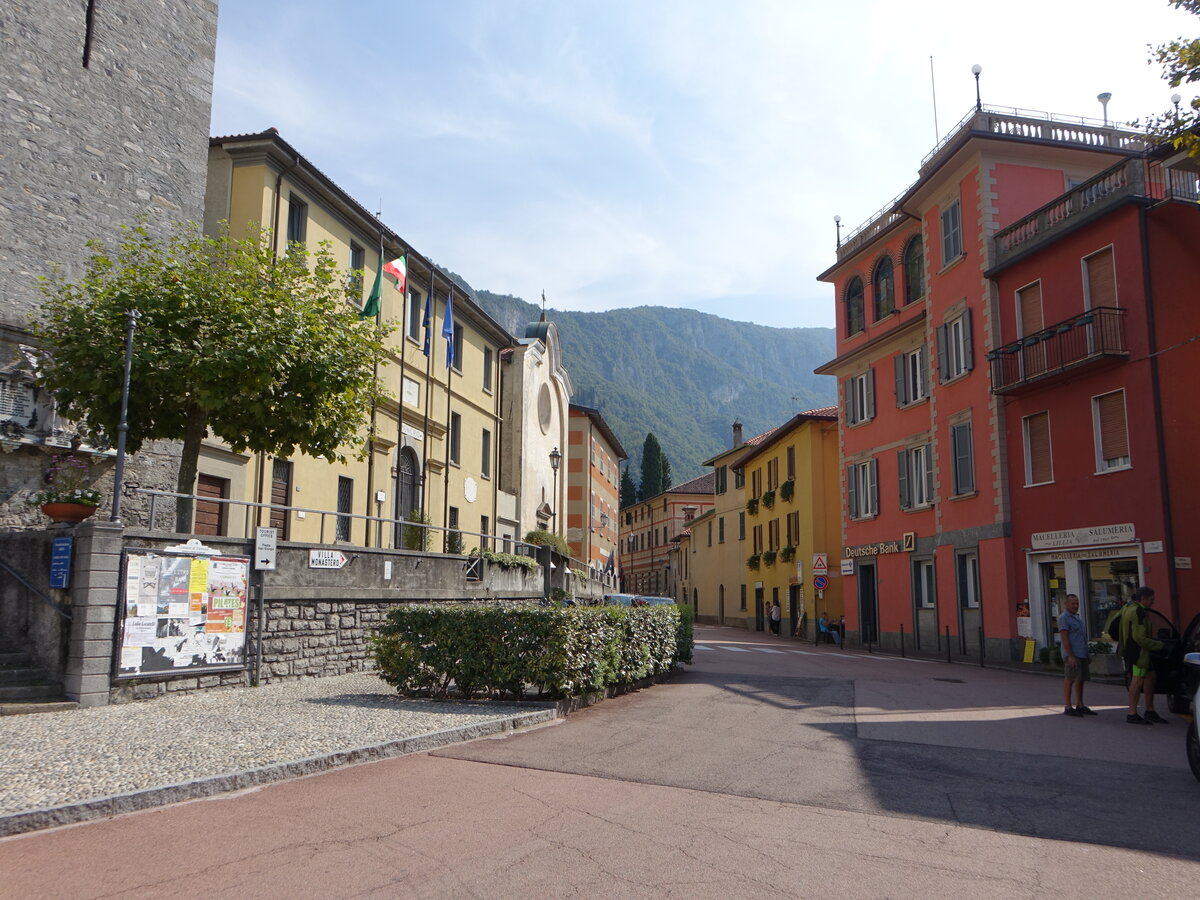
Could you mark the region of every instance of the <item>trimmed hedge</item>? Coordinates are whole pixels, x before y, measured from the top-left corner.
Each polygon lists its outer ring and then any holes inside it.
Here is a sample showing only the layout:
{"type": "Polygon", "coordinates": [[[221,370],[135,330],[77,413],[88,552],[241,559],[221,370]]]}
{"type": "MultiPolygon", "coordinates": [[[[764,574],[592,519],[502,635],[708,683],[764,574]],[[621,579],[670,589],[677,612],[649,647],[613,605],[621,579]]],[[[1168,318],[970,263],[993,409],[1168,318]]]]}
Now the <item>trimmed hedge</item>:
{"type": "Polygon", "coordinates": [[[402,693],[448,696],[453,685],[457,694],[467,697],[522,698],[531,686],[541,694],[557,698],[583,694],[669,672],[676,661],[691,662],[693,650],[693,618],[691,608],[674,606],[620,607],[523,607],[482,605],[400,605],[388,613],[387,623],[371,634],[372,652],[381,678],[402,693]]]}

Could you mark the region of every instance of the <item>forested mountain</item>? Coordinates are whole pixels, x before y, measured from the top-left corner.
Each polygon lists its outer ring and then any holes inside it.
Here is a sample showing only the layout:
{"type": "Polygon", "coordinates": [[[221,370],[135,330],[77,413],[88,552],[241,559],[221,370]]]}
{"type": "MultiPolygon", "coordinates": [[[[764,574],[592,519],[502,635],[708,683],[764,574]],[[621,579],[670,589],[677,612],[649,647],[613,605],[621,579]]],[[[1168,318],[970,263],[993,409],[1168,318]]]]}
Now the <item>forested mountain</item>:
{"type": "MultiPolygon", "coordinates": [[[[834,357],[834,332],[828,328],[774,328],[729,320],[688,309],[641,307],[596,313],[546,310],[560,333],[564,361],[574,386],[573,402],[599,409],[630,455],[636,481],[640,479],[640,457],[647,432],[654,432],[670,464],[675,484],[708,471],[699,464],[732,444],[732,422],[741,420],[747,438],[779,425],[799,411],[836,403],[835,379],[812,374],[814,368],[834,357]]],[[[523,337],[527,324],[538,320],[540,307],[512,296],[474,291],[478,304],[513,335],[523,337]]]]}

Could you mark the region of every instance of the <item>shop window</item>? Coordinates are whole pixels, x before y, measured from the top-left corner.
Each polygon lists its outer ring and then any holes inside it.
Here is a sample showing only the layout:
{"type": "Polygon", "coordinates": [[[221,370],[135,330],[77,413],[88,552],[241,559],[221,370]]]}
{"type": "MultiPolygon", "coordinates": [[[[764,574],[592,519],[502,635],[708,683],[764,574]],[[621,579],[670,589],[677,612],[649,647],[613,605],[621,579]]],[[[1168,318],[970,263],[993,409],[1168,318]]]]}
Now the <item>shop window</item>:
{"type": "Polygon", "coordinates": [[[862,279],[856,276],[852,279],[847,288],[844,301],[846,320],[846,336],[852,336],[861,332],[865,329],[865,312],[864,289],[862,279]]]}
{"type": "Polygon", "coordinates": [[[895,293],[894,266],[890,258],[884,257],[876,267],[872,278],[875,321],[879,321],[895,311],[895,293]]]}
{"type": "Polygon", "coordinates": [[[1119,390],[1093,398],[1093,413],[1096,442],[1097,472],[1105,472],[1129,467],[1131,463],[1128,440],[1124,390],[1119,390]]]}
{"type": "Polygon", "coordinates": [[[956,559],[959,605],[965,609],[976,609],[980,607],[980,583],[978,557],[975,552],[957,554],[956,559]]]}
{"type": "Polygon", "coordinates": [[[919,348],[901,354],[894,358],[895,370],[896,407],[906,407],[927,398],[929,394],[927,359],[927,348],[923,345],[919,348]]]}
{"type": "Polygon", "coordinates": [[[905,280],[904,303],[911,303],[922,298],[925,293],[925,271],[923,251],[923,242],[921,236],[916,236],[906,244],[903,256],[903,264],[905,280]]]}
{"type": "Polygon", "coordinates": [[[875,415],[875,405],[874,374],[873,369],[869,369],[864,373],[848,378],[845,383],[845,400],[846,420],[848,425],[855,425],[873,419],[875,415]]]}
{"type": "Polygon", "coordinates": [[[1029,486],[1053,482],[1053,474],[1049,417],[1048,412],[1042,412],[1023,418],[1023,434],[1025,449],[1025,485],[1029,486]]]}
{"type": "Polygon", "coordinates": [[[931,609],[936,607],[936,587],[935,572],[933,560],[914,560],[913,565],[913,572],[912,581],[916,606],[923,609],[931,609]]]}

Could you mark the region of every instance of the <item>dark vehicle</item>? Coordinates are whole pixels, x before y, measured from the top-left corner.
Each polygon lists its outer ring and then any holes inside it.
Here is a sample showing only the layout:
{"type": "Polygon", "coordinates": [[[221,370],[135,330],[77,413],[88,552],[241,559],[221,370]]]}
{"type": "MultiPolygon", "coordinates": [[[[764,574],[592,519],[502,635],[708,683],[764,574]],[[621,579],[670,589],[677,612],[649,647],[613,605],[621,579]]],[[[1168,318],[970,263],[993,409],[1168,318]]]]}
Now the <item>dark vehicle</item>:
{"type": "MultiPolygon", "coordinates": [[[[1163,649],[1151,654],[1151,664],[1156,676],[1155,693],[1167,695],[1169,711],[1179,715],[1188,713],[1200,679],[1200,668],[1187,664],[1184,658],[1186,654],[1200,651],[1200,615],[1194,617],[1182,634],[1170,620],[1157,610],[1151,608],[1147,611],[1152,635],[1164,643],[1163,649]]],[[[1126,671],[1125,680],[1127,685],[1130,674],[1126,671]]]]}
{"type": "Polygon", "coordinates": [[[639,595],[636,600],[642,601],[636,605],[665,606],[672,606],[676,605],[675,601],[671,598],[658,596],[643,595],[639,595]]]}
{"type": "Polygon", "coordinates": [[[605,595],[604,599],[604,603],[610,605],[630,606],[633,605],[633,601],[637,599],[637,595],[618,593],[605,595]]]}
{"type": "MultiPolygon", "coordinates": [[[[1198,679],[1198,686],[1192,700],[1192,710],[1193,720],[1187,729],[1186,742],[1186,755],[1193,775],[1200,781],[1200,714],[1200,683],[1198,679]]],[[[1184,658],[1184,663],[1195,673],[1200,674],[1200,652],[1188,652],[1184,658]]]]}

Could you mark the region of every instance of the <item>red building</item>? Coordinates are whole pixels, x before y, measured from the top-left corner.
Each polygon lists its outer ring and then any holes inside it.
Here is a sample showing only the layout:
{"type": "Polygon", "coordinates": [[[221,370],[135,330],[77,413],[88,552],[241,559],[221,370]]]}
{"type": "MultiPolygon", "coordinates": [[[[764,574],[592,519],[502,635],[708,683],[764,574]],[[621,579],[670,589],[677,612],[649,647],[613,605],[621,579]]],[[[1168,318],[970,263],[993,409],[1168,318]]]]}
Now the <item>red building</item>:
{"type": "Polygon", "coordinates": [[[1197,544],[1191,512],[1196,495],[1186,461],[1197,436],[1189,383],[1200,373],[1200,348],[1186,338],[1200,333],[1200,315],[1186,297],[1195,296],[1200,278],[1200,234],[1195,175],[1185,177],[1156,157],[1135,156],[1122,161],[998,232],[993,239],[993,278],[999,315],[994,349],[989,355],[993,391],[1001,397],[1006,425],[1002,454],[1008,461],[1015,580],[1019,604],[1028,601],[1029,621],[1018,623],[1042,644],[1051,641],[1064,595],[1077,593],[1090,635],[1100,637],[1106,618],[1141,583],[1156,589],[1159,611],[1184,625],[1200,609],[1187,558],[1197,544]]]}
{"type": "MultiPolygon", "coordinates": [[[[1114,217],[1108,223],[1138,249],[1140,209],[1151,219],[1157,214],[1119,183],[1123,164],[1143,163],[1144,138],[1107,124],[979,109],[962,121],[921,163],[918,180],[884,211],[840,242],[836,264],[819,277],[835,286],[837,301],[837,357],[817,371],[838,376],[841,407],[843,550],[847,628],[853,638],[897,647],[903,639],[929,652],[949,652],[1007,658],[1025,633],[1047,641],[1057,597],[1091,577],[1097,596],[1109,597],[1134,578],[1168,590],[1167,555],[1160,568],[1142,566],[1141,542],[1168,541],[1151,372],[1152,324],[1126,307],[1140,270],[1123,250],[1114,256],[1117,302],[1068,331],[1063,324],[1100,303],[1102,285],[1087,279],[1088,258],[1101,278],[1106,242],[1084,230],[1105,209],[1114,217]],[[1124,540],[1127,547],[1139,545],[1135,572],[1122,565],[1107,583],[1085,566],[1059,577],[1032,551],[1057,540],[1124,540]],[[1037,414],[1049,408],[1036,394],[1056,397],[1054,461],[1065,480],[1074,460],[1089,466],[1065,483],[1027,482],[1026,428],[1041,440],[1037,414]],[[1105,340],[1114,321],[1129,344],[1124,357],[1085,344],[1087,360],[1058,374],[1032,375],[1039,354],[1091,334],[1105,340]],[[1129,434],[1138,461],[1131,466],[1119,463],[1115,392],[1139,407],[1129,434]],[[1018,385],[1005,383],[1013,357],[1022,360],[1018,385]],[[1030,285],[1049,278],[1044,301],[1037,306],[1030,285]],[[1101,434],[1109,456],[1092,458],[1101,434]],[[1019,354],[1001,353],[1019,338],[1024,340],[1019,354]]],[[[1174,274],[1187,250],[1179,249],[1180,259],[1160,263],[1174,274]]]]}
{"type": "Polygon", "coordinates": [[[677,554],[677,546],[673,541],[681,535],[693,519],[715,507],[716,473],[710,472],[673,487],[655,496],[620,510],[620,532],[621,550],[619,560],[621,588],[624,592],[657,596],[672,596],[680,576],[671,565],[677,554]]]}

